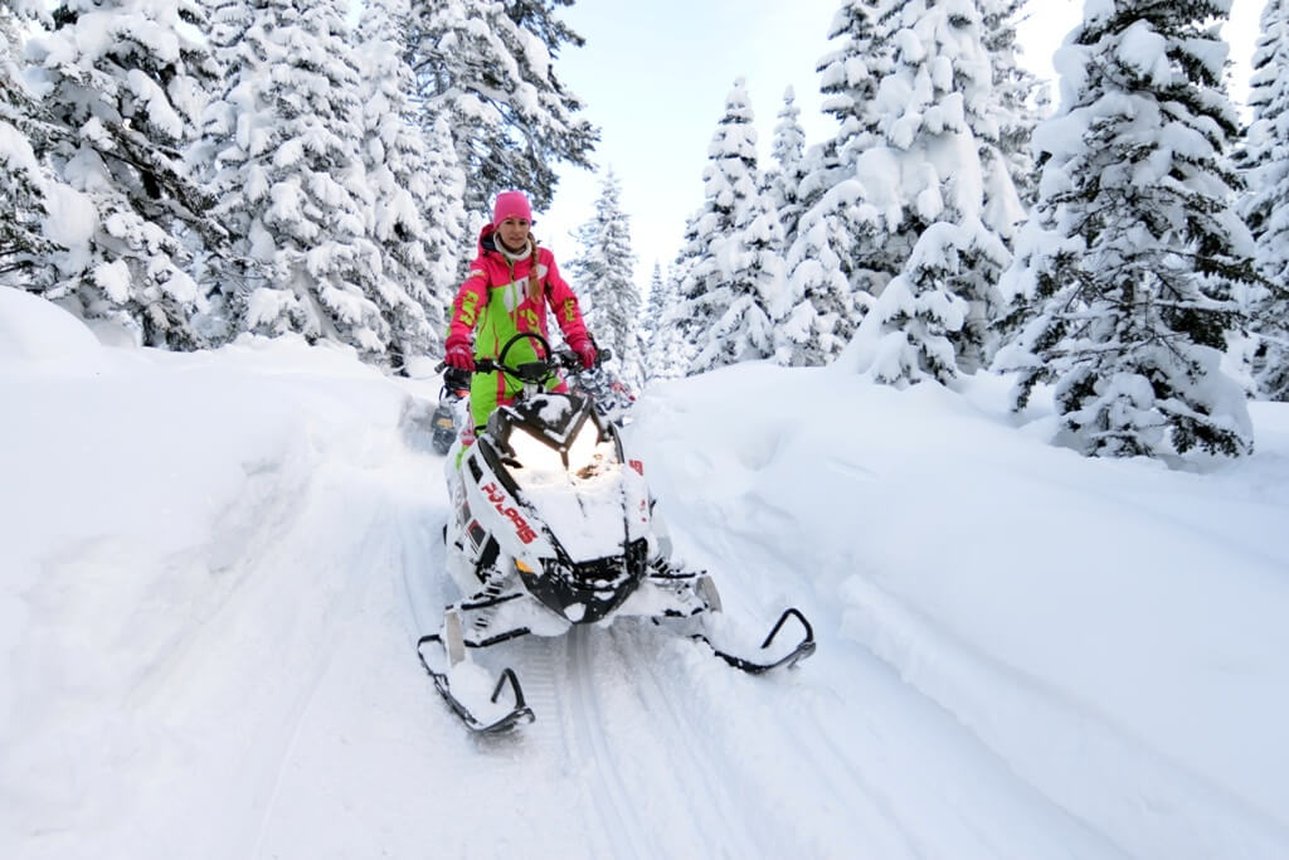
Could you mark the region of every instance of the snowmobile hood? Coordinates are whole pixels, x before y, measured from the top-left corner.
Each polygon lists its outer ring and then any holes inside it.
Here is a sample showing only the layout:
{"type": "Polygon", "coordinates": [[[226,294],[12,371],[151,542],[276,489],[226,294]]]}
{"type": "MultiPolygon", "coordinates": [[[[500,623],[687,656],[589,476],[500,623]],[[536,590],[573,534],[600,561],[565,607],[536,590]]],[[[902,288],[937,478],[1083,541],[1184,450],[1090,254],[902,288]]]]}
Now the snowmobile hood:
{"type": "Polygon", "coordinates": [[[515,407],[500,409],[497,429],[510,455],[503,463],[521,495],[563,547],[571,562],[580,562],[620,555],[629,536],[627,498],[635,496],[624,486],[628,479],[616,437],[604,430],[582,397],[551,393],[532,397],[515,407]]]}

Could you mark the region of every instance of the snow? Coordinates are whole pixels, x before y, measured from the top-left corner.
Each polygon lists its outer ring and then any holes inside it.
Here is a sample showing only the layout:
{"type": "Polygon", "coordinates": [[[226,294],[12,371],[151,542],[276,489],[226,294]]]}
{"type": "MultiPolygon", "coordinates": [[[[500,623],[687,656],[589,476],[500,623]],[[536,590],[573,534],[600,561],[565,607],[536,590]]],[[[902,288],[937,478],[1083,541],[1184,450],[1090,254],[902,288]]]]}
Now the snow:
{"type": "MultiPolygon", "coordinates": [[[[538,721],[499,741],[470,739],[434,692],[412,648],[456,594],[443,569],[444,461],[403,417],[438,394],[438,379],[392,380],[358,363],[351,350],[248,337],[217,352],[182,354],[99,346],[81,323],[47,302],[0,288],[0,745],[0,857],[849,856],[872,857],[1281,857],[1289,855],[1289,627],[1289,541],[1289,405],[1251,403],[1258,447],[1251,456],[1168,469],[1155,460],[1086,459],[1053,444],[1050,406],[1036,397],[1022,424],[1005,412],[1007,378],[964,378],[955,392],[926,382],[903,390],[873,384],[841,367],[796,370],[751,363],[646,389],[626,430],[628,449],[641,459],[680,559],[711,572],[721,591],[729,633],[757,640],[783,607],[796,604],[813,622],[820,650],[796,670],[766,679],[736,673],[688,641],[630,621],[504,645],[538,721]]],[[[489,686],[482,672],[461,671],[461,682],[489,686]]]]}

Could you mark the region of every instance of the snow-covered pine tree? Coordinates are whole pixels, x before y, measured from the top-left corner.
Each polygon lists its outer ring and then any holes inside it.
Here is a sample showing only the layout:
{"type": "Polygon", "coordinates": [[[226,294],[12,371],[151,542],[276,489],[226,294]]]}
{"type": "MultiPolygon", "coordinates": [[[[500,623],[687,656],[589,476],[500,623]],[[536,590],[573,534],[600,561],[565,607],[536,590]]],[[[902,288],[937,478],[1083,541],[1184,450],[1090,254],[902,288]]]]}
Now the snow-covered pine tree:
{"type": "Polygon", "coordinates": [[[545,209],[552,201],[558,162],[590,168],[588,158],[598,139],[598,130],[579,115],[583,104],[558,78],[554,65],[564,45],[581,46],[584,40],[557,17],[558,7],[571,5],[572,0],[441,0],[414,5],[410,40],[412,61],[425,111],[422,122],[429,128],[443,116],[451,129],[459,161],[466,171],[468,182],[465,204],[469,212],[484,212],[493,194],[510,187],[526,190],[537,210],[545,209]]]}
{"type": "Polygon", "coordinates": [[[809,150],[801,167],[802,177],[796,194],[802,211],[794,224],[786,256],[785,313],[776,330],[779,360],[792,365],[820,365],[834,359],[848,341],[872,300],[898,268],[896,261],[884,259],[885,236],[881,235],[882,223],[876,212],[863,205],[863,190],[854,178],[858,155],[878,142],[878,117],[873,110],[879,82],[890,71],[892,60],[890,33],[883,28],[879,0],[843,0],[828,33],[834,47],[818,61],[824,110],[837,120],[837,132],[831,139],[809,150]]]}
{"type": "MultiPolygon", "coordinates": [[[[1014,186],[1026,205],[1032,205],[1037,190],[1037,170],[1030,147],[1033,130],[1038,121],[1037,102],[1042,86],[1037,77],[1019,64],[1019,47],[1017,43],[1017,20],[1026,0],[977,0],[982,16],[984,47],[988,52],[993,72],[992,104],[987,117],[997,132],[993,140],[1007,167],[1014,186]]],[[[987,140],[978,127],[975,133],[987,140]]]]}
{"type": "Polygon", "coordinates": [[[1249,102],[1253,115],[1238,161],[1249,191],[1240,200],[1240,210],[1254,237],[1258,269],[1269,283],[1251,296],[1252,329],[1257,337],[1252,372],[1260,396],[1279,401],[1289,400],[1289,1],[1268,0],[1261,15],[1261,28],[1255,48],[1249,102]]]}
{"type": "Polygon", "coordinates": [[[816,156],[799,193],[805,205],[810,206],[829,188],[850,177],[856,156],[876,143],[878,117],[873,111],[879,83],[890,72],[892,65],[891,31],[888,26],[882,0],[843,0],[829,28],[828,39],[834,47],[817,62],[824,112],[837,120],[837,132],[816,156]]]}
{"type": "Polygon", "coordinates": [[[52,178],[41,158],[52,130],[40,117],[40,108],[25,84],[19,60],[23,46],[22,28],[29,25],[39,10],[40,4],[19,2],[15,5],[0,7],[0,210],[6,214],[0,221],[0,285],[17,286],[39,292],[49,287],[49,280],[39,278],[50,269],[44,264],[56,247],[44,231],[44,223],[50,211],[46,200],[52,178]]]}
{"type": "Polygon", "coordinates": [[[663,316],[665,297],[664,292],[666,288],[660,263],[655,262],[652,270],[647,300],[643,302],[638,323],[639,339],[641,347],[641,364],[642,380],[650,378],[653,361],[652,352],[663,316]]]}
{"type": "Polygon", "coordinates": [[[362,162],[362,93],[357,62],[348,42],[341,0],[220,0],[214,8],[211,40],[227,70],[226,89],[208,116],[206,148],[212,155],[213,183],[220,197],[217,212],[235,238],[232,248],[236,267],[219,271],[211,289],[217,290],[233,336],[244,331],[271,336],[295,331],[311,341],[332,340],[354,346],[366,361],[389,364],[390,327],[374,297],[380,295],[382,253],[366,232],[375,197],[362,162]]]}
{"type": "Polygon", "coordinates": [[[696,352],[697,331],[702,321],[695,319],[684,293],[684,285],[691,280],[690,274],[704,259],[708,244],[700,239],[699,224],[710,217],[706,205],[687,217],[680,247],[670,267],[667,280],[668,290],[667,312],[659,326],[667,332],[667,336],[659,339],[660,343],[666,341],[672,348],[664,360],[674,369],[666,378],[679,378],[686,374],[689,364],[696,352]]]}
{"type": "MultiPolygon", "coordinates": [[[[700,372],[744,361],[771,358],[785,364],[791,363],[790,351],[779,352],[781,344],[776,335],[776,325],[787,310],[784,305],[786,273],[780,250],[782,246],[782,228],[768,195],[757,193],[740,211],[734,232],[720,244],[718,262],[726,280],[721,292],[728,292],[728,303],[702,341],[700,350],[691,364],[691,369],[700,372]]],[[[711,311],[719,311],[719,305],[708,305],[711,311]]]]}
{"type": "Polygon", "coordinates": [[[703,173],[706,204],[691,220],[688,232],[692,238],[682,251],[680,299],[684,307],[682,324],[687,341],[697,350],[688,372],[696,373],[744,360],[768,357],[774,353],[772,309],[782,282],[781,268],[770,248],[782,232],[767,199],[758,189],[757,138],[744,78],[737,79],[727,97],[725,109],[708,149],[708,164],[703,173]],[[758,263],[768,267],[757,271],[758,263]]]}
{"type": "Polygon", "coordinates": [[[445,123],[438,128],[438,148],[428,147],[420,129],[413,123],[411,70],[405,63],[409,0],[368,0],[364,6],[357,33],[365,96],[363,103],[364,141],[361,150],[368,181],[374,195],[367,228],[381,252],[383,264],[372,297],[390,325],[389,360],[394,367],[403,368],[410,357],[440,354],[445,314],[457,282],[461,256],[468,251],[465,234],[467,220],[461,201],[465,178],[457,166],[445,123]]]}
{"type": "Polygon", "coordinates": [[[688,219],[683,243],[672,270],[679,276],[677,299],[682,307],[675,315],[685,340],[696,353],[700,346],[700,338],[710,329],[729,302],[728,291],[719,294],[726,284],[719,263],[718,252],[723,242],[734,230],[739,212],[756,193],[756,140],[744,80],[740,78],[727,96],[724,110],[708,148],[708,162],[702,173],[704,185],[704,204],[688,219]]]}
{"type": "Polygon", "coordinates": [[[568,265],[578,287],[588,328],[600,346],[610,348],[612,355],[609,363],[624,378],[637,382],[642,376],[636,333],[641,301],[638,287],[634,281],[635,254],[632,249],[629,218],[623,210],[620,201],[620,183],[610,167],[604,174],[600,193],[595,203],[594,215],[576,230],[581,252],[568,265]]]}
{"type": "Polygon", "coordinates": [[[198,347],[204,342],[189,324],[204,302],[188,270],[190,253],[176,237],[188,226],[213,236],[219,232],[203,216],[208,203],[181,163],[181,149],[195,136],[207,87],[213,85],[214,67],[204,43],[194,35],[205,20],[203,6],[195,0],[161,3],[144,0],[68,0],[54,10],[52,30],[33,37],[28,45],[32,81],[51,131],[43,153],[56,177],[74,193],[64,207],[79,210],[73,222],[65,216],[52,225],[66,251],[54,255],[55,279],[42,293],[87,320],[107,320],[142,344],[182,349],[198,347]]]}
{"type": "Polygon", "coordinates": [[[866,204],[880,212],[885,226],[887,260],[899,258],[891,249],[912,245],[898,276],[887,284],[857,331],[848,361],[880,381],[901,386],[930,378],[945,383],[983,367],[991,348],[989,325],[998,305],[995,289],[996,277],[1011,259],[1004,240],[1021,216],[1020,202],[995,146],[975,133],[975,128],[990,128],[987,118],[992,102],[992,74],[979,11],[973,0],[906,0],[893,4],[883,22],[891,27],[896,51],[891,71],[881,80],[876,101],[882,145],[860,153],[856,171],[866,204]]]}
{"type": "Polygon", "coordinates": [[[860,202],[860,188],[853,179],[834,185],[806,211],[798,224],[796,238],[790,247],[785,261],[784,312],[775,327],[776,354],[778,362],[791,366],[821,366],[835,359],[852,338],[856,323],[874,300],[867,290],[853,291],[846,272],[854,270],[856,238],[851,228],[857,222],[850,217],[860,202]]]}
{"type": "Polygon", "coordinates": [[[679,278],[673,269],[651,293],[648,305],[649,313],[655,322],[655,329],[648,343],[648,356],[646,364],[646,380],[658,380],[677,379],[684,376],[693,354],[692,346],[686,341],[682,331],[682,322],[684,318],[684,306],[679,299],[679,278]]]}
{"type": "MultiPolygon", "coordinates": [[[[472,217],[465,207],[467,180],[464,169],[457,158],[451,127],[446,117],[440,115],[429,129],[426,136],[427,172],[431,189],[428,196],[433,206],[425,215],[428,227],[430,247],[440,250],[436,265],[436,279],[440,270],[446,273],[448,281],[447,306],[476,252],[476,232],[471,229],[472,217]]],[[[487,217],[481,212],[474,216],[475,222],[487,217]]]]}
{"type": "Polygon", "coordinates": [[[1234,292],[1255,279],[1249,233],[1232,210],[1232,188],[1239,180],[1222,166],[1226,148],[1237,129],[1235,113],[1221,86],[1226,51],[1216,27],[1230,9],[1227,0],[1165,3],[1146,0],[1090,3],[1057,57],[1063,71],[1061,109],[1035,131],[1035,145],[1045,158],[1038,202],[1002,286],[1019,303],[1025,326],[998,358],[997,368],[1019,373],[1014,404],[1023,408],[1038,383],[1054,382],[1055,409],[1072,445],[1088,455],[1153,456],[1199,448],[1225,455],[1247,454],[1254,444],[1243,390],[1219,368],[1227,336],[1239,322],[1234,292]]]}
{"type": "Polygon", "coordinates": [[[797,223],[801,215],[802,207],[799,195],[802,181],[806,175],[805,160],[805,134],[799,120],[800,110],[795,103],[795,93],[791,86],[784,92],[783,105],[778,115],[771,143],[771,162],[763,171],[762,186],[781,225],[783,234],[783,247],[777,250],[782,255],[795,239],[797,223]]]}

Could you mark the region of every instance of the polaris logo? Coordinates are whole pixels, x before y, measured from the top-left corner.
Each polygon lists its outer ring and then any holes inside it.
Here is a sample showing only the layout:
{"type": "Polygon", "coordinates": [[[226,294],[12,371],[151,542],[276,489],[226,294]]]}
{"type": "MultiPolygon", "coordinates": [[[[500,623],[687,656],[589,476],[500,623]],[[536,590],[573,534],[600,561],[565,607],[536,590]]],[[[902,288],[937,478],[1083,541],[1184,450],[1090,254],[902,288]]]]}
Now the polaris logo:
{"type": "Polygon", "coordinates": [[[489,501],[500,514],[511,521],[516,530],[516,534],[523,544],[529,544],[538,536],[514,506],[506,506],[507,497],[494,482],[480,487],[487,496],[489,501]]]}

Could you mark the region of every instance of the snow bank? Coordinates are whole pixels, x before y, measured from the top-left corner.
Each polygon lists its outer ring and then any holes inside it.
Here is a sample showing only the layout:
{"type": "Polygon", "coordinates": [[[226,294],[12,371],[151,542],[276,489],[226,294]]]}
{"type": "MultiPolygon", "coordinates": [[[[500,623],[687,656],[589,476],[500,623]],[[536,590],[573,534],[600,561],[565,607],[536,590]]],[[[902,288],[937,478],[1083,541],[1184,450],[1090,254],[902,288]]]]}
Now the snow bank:
{"type": "Polygon", "coordinates": [[[1245,483],[1253,473],[1289,478],[1287,449],[1261,438],[1257,456],[1212,475],[1171,472],[1151,461],[1091,462],[1008,427],[1002,380],[977,381],[965,398],[928,383],[901,393],[834,371],[742,366],[652,391],[639,409],[632,436],[648,450],[662,509],[694,535],[720,529],[771,554],[786,568],[773,589],[784,598],[810,593],[823,651],[851,639],[887,662],[912,686],[945,708],[1039,792],[1136,856],[1275,856],[1289,846],[1289,746],[1278,737],[1289,716],[1289,633],[1281,622],[1289,611],[1289,548],[1279,537],[1289,491],[1245,483]],[[695,441],[678,427],[712,426],[709,436],[695,441]]]}

